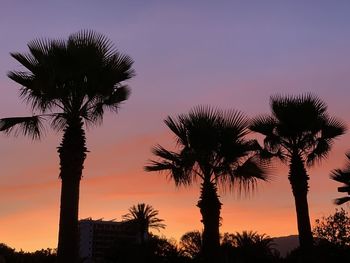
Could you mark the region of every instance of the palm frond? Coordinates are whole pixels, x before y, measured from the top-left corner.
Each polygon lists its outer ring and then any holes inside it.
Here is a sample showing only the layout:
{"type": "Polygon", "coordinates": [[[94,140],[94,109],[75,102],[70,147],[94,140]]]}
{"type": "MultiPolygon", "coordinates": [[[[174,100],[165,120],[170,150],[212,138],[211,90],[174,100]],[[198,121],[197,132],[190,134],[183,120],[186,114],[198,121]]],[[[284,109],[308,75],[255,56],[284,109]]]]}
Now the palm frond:
{"type": "Polygon", "coordinates": [[[344,122],[333,117],[329,118],[327,118],[327,122],[326,123],[322,128],[321,133],[322,131],[322,138],[329,139],[335,138],[345,133],[347,129],[346,125],[344,122]]]}
{"type": "Polygon", "coordinates": [[[28,54],[14,53],[10,53],[10,55],[31,72],[35,72],[37,67],[38,67],[38,62],[32,55],[28,54]]]}
{"type": "Polygon", "coordinates": [[[252,156],[245,161],[241,164],[236,167],[229,173],[220,177],[221,183],[225,185],[228,183],[230,191],[237,189],[239,194],[245,193],[249,193],[255,189],[257,184],[258,180],[269,181],[269,163],[260,161],[257,156],[252,156]]]}
{"type": "Polygon", "coordinates": [[[140,226],[144,227],[143,231],[145,231],[148,227],[151,228],[155,229],[159,231],[160,228],[164,229],[166,226],[163,222],[165,221],[164,220],[157,217],[159,213],[159,211],[154,209],[152,206],[144,203],[140,203],[135,206],[130,207],[128,213],[122,216],[123,220],[129,221],[132,220],[136,221],[140,226]]]}
{"type": "Polygon", "coordinates": [[[176,186],[188,186],[192,184],[195,179],[195,174],[192,174],[189,170],[184,167],[169,161],[164,160],[158,161],[151,160],[148,165],[144,166],[145,171],[150,172],[164,172],[167,174],[168,178],[173,180],[174,181],[176,186]]]}
{"type": "Polygon", "coordinates": [[[350,185],[350,167],[348,167],[343,170],[339,169],[337,169],[333,170],[330,177],[334,180],[341,183],[348,184],[350,185]]]}
{"type": "Polygon", "coordinates": [[[348,197],[343,197],[335,199],[334,202],[336,205],[341,205],[345,203],[350,201],[350,196],[346,196],[348,197]]]}
{"type": "Polygon", "coordinates": [[[173,162],[181,162],[179,154],[176,153],[171,151],[166,150],[165,148],[160,145],[156,145],[152,150],[152,153],[157,156],[161,158],[162,159],[167,160],[173,162]]]}
{"type": "Polygon", "coordinates": [[[43,117],[42,117],[38,115],[36,116],[24,117],[20,117],[4,118],[0,119],[0,131],[1,131],[7,134],[13,133],[16,136],[22,134],[22,135],[31,137],[33,139],[40,139],[41,136],[44,131],[44,127],[42,123],[43,117]]]}
{"type": "Polygon", "coordinates": [[[31,86],[32,82],[33,82],[34,76],[32,73],[20,71],[10,71],[12,72],[8,72],[7,76],[14,81],[18,83],[23,86],[28,87],[26,86],[31,86]]]}
{"type": "Polygon", "coordinates": [[[106,109],[112,112],[118,113],[120,107],[123,101],[128,99],[131,92],[127,85],[123,85],[115,89],[109,96],[103,97],[99,97],[94,100],[90,100],[82,107],[80,111],[82,116],[91,123],[96,124],[102,124],[103,116],[106,109]]]}
{"type": "Polygon", "coordinates": [[[275,119],[271,116],[267,115],[261,115],[252,119],[250,124],[249,129],[255,132],[260,133],[266,136],[271,136],[277,124],[275,119]]]}
{"type": "Polygon", "coordinates": [[[326,158],[331,149],[331,144],[332,142],[327,139],[322,138],[318,138],[316,143],[316,147],[308,154],[307,153],[307,158],[306,162],[308,166],[312,166],[316,161],[321,161],[321,160],[326,158]]]}
{"type": "Polygon", "coordinates": [[[179,116],[179,118],[177,120],[168,116],[164,121],[164,122],[172,132],[176,135],[176,139],[178,143],[178,145],[184,145],[182,146],[188,145],[188,142],[187,131],[182,120],[182,116],[179,116]]]}
{"type": "Polygon", "coordinates": [[[51,126],[54,130],[59,131],[63,131],[67,124],[67,120],[68,116],[66,113],[57,113],[53,115],[51,122],[51,126]]]}
{"type": "Polygon", "coordinates": [[[331,172],[330,178],[335,181],[339,182],[343,184],[341,187],[338,187],[338,192],[342,193],[346,193],[349,195],[348,196],[335,199],[334,203],[340,205],[348,201],[350,201],[350,155],[348,152],[346,155],[348,159],[348,161],[347,166],[343,169],[336,169],[331,172]]]}
{"type": "Polygon", "coordinates": [[[223,130],[227,130],[229,131],[231,135],[231,139],[235,137],[238,139],[238,138],[242,138],[248,134],[249,132],[248,128],[250,120],[241,112],[236,110],[230,109],[232,110],[228,110],[222,111],[221,116],[221,121],[220,126],[222,126],[223,130]]]}

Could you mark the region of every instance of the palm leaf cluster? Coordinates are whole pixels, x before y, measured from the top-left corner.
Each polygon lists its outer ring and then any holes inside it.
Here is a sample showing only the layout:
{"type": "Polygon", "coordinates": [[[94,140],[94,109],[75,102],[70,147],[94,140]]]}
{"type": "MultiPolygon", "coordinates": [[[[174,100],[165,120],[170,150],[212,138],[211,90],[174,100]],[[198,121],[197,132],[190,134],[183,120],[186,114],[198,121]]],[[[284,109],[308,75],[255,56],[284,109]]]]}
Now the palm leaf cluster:
{"type": "Polygon", "coordinates": [[[340,205],[350,201],[350,153],[346,154],[348,160],[347,163],[346,167],[343,169],[336,169],[332,171],[331,178],[332,179],[343,184],[343,186],[339,187],[338,188],[338,192],[345,193],[349,196],[346,196],[335,199],[335,204],[340,205]]]}
{"type": "Polygon", "coordinates": [[[250,128],[254,131],[265,135],[264,144],[266,151],[266,157],[276,156],[287,162],[295,151],[302,156],[308,165],[311,165],[327,156],[331,148],[334,138],[345,133],[345,127],[344,123],[337,119],[328,115],[326,104],[316,96],[309,94],[303,94],[296,96],[282,96],[280,95],[272,96],[270,100],[272,115],[262,115],[255,118],[250,128]]]}
{"type": "Polygon", "coordinates": [[[153,154],[159,157],[159,160],[153,161],[146,167],[146,171],[169,171],[169,174],[177,186],[184,185],[190,185],[199,179],[219,183],[223,186],[229,184],[232,188],[237,182],[239,186],[248,189],[256,183],[257,179],[267,180],[266,173],[255,154],[258,147],[256,140],[244,139],[249,132],[247,128],[248,124],[248,120],[242,113],[232,110],[224,111],[206,106],[199,106],[194,108],[187,114],[181,114],[176,118],[168,117],[164,122],[174,134],[176,140],[177,152],[166,149],[159,145],[153,148],[153,154]]]}
{"type": "Polygon", "coordinates": [[[130,221],[134,220],[147,228],[152,228],[157,230],[164,229],[166,225],[162,222],[165,220],[158,218],[159,211],[155,209],[150,205],[144,203],[140,203],[132,206],[127,214],[123,215],[123,220],[130,221]]]}
{"type": "Polygon", "coordinates": [[[25,71],[13,71],[8,74],[9,78],[22,85],[20,92],[22,99],[30,105],[33,112],[41,113],[30,117],[6,118],[0,120],[0,130],[8,133],[12,132],[19,134],[29,135],[35,138],[39,138],[43,127],[42,123],[43,119],[50,119],[52,127],[58,130],[63,130],[70,118],[82,117],[88,125],[101,123],[105,110],[117,111],[121,102],[128,98],[130,91],[127,85],[120,83],[134,76],[134,72],[132,68],[133,60],[128,56],[117,51],[109,39],[100,34],[86,30],[70,35],[68,40],[55,40],[39,39],[28,43],[29,54],[11,53],[11,56],[24,66],[25,71]]]}

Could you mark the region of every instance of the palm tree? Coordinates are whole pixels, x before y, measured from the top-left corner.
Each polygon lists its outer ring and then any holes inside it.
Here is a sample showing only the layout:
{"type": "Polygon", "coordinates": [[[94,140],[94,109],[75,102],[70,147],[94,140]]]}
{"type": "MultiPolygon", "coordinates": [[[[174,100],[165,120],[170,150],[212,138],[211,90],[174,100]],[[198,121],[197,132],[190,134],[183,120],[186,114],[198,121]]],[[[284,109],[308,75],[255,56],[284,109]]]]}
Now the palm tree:
{"type": "Polygon", "coordinates": [[[254,231],[243,231],[242,233],[236,232],[237,233],[233,235],[234,244],[235,242],[234,246],[238,248],[249,248],[250,246],[254,246],[258,248],[260,248],[264,250],[269,251],[271,250],[274,244],[273,242],[273,238],[270,237],[265,234],[261,235],[254,231]]]}
{"type": "Polygon", "coordinates": [[[348,159],[347,165],[344,170],[338,169],[332,170],[331,179],[344,184],[342,185],[344,186],[338,187],[338,192],[345,193],[349,194],[347,195],[349,196],[341,197],[336,199],[335,202],[338,205],[340,205],[349,201],[350,201],[350,152],[346,154],[346,155],[348,159]]]}
{"type": "Polygon", "coordinates": [[[265,171],[258,161],[256,154],[257,144],[256,140],[249,140],[244,137],[248,134],[248,120],[239,112],[233,110],[229,111],[223,111],[209,107],[197,106],[187,114],[181,114],[176,118],[168,117],[164,122],[176,136],[177,152],[168,150],[159,145],[153,148],[153,154],[160,159],[156,161],[151,161],[149,165],[145,167],[146,171],[168,172],[170,178],[174,180],[176,186],[189,186],[199,179],[201,183],[200,198],[197,205],[200,209],[204,226],[203,235],[202,257],[205,262],[216,262],[219,255],[220,237],[219,233],[221,204],[218,194],[218,185],[232,189],[236,186],[241,190],[248,190],[255,185],[258,179],[267,180],[265,171]]]}
{"type": "Polygon", "coordinates": [[[136,221],[139,227],[140,239],[141,243],[144,243],[145,239],[145,237],[148,233],[149,228],[152,228],[158,230],[161,228],[164,229],[166,225],[164,224],[164,220],[157,217],[159,213],[159,211],[154,209],[152,206],[144,203],[140,203],[135,206],[130,207],[127,214],[123,215],[123,219],[127,221],[131,221],[132,220],[136,221]]]}
{"type": "Polygon", "coordinates": [[[4,118],[0,120],[0,130],[8,133],[13,132],[40,138],[44,120],[50,120],[50,125],[55,129],[63,132],[63,138],[58,150],[60,161],[60,172],[59,177],[62,181],[58,249],[58,262],[76,262],[78,258],[78,217],[79,189],[85,157],[87,152],[84,125],[92,125],[101,124],[105,110],[118,111],[121,102],[126,100],[129,95],[129,88],[121,82],[134,77],[133,62],[131,58],[118,52],[108,38],[92,31],[81,31],[69,36],[68,40],[53,40],[41,39],[32,41],[28,44],[29,54],[11,53],[12,57],[25,67],[27,71],[13,71],[8,74],[9,78],[22,85],[20,90],[21,96],[31,107],[34,115],[29,117],[4,118]]]}
{"type": "Polygon", "coordinates": [[[276,254],[276,250],[272,247],[275,245],[272,238],[264,234],[261,235],[256,232],[252,231],[244,231],[241,233],[237,233],[233,235],[233,246],[235,249],[237,258],[237,262],[270,262],[274,259],[276,254]]]}
{"type": "Polygon", "coordinates": [[[311,230],[307,198],[309,177],[305,166],[311,166],[325,158],[331,149],[332,144],[335,138],[345,133],[345,125],[340,121],[335,118],[328,115],[326,104],[316,96],[309,94],[295,96],[272,96],[270,100],[272,115],[266,115],[260,116],[254,119],[250,128],[253,131],[260,133],[265,136],[264,143],[265,157],[277,157],[285,163],[289,164],[289,173],[288,177],[291,185],[295,201],[300,247],[306,251],[313,246],[313,239],[311,230]]]}

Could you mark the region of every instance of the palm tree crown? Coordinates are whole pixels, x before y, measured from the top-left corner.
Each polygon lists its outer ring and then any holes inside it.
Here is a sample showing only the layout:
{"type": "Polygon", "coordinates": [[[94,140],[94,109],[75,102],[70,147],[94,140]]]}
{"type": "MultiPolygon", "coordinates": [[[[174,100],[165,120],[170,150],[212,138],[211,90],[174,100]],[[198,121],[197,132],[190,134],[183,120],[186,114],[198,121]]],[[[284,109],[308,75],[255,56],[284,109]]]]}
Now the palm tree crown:
{"type": "Polygon", "coordinates": [[[70,36],[67,41],[63,40],[34,40],[28,44],[30,54],[12,53],[10,55],[23,65],[28,71],[13,71],[8,74],[9,78],[22,85],[20,92],[21,97],[31,105],[33,112],[43,113],[32,117],[5,118],[0,121],[0,129],[6,132],[24,133],[26,135],[31,135],[35,138],[39,137],[42,126],[41,121],[46,118],[51,119],[51,126],[59,130],[63,130],[71,119],[81,118],[88,124],[100,124],[105,110],[117,111],[121,102],[127,99],[130,92],[128,86],[120,83],[134,76],[134,71],[132,67],[133,62],[131,58],[118,52],[107,38],[92,31],[81,31],[70,36]]]}
{"type": "Polygon", "coordinates": [[[336,199],[335,202],[338,205],[340,205],[350,201],[350,152],[346,154],[348,160],[345,169],[336,169],[332,171],[331,178],[332,179],[338,182],[343,183],[343,186],[339,187],[338,188],[338,192],[346,193],[349,195],[347,196],[341,197],[336,199]]]}
{"type": "Polygon", "coordinates": [[[345,132],[345,125],[340,121],[335,118],[328,115],[326,104],[316,96],[308,94],[297,96],[272,96],[270,100],[272,115],[263,115],[254,119],[250,128],[251,130],[265,135],[264,142],[265,149],[271,154],[278,157],[283,161],[288,162],[294,154],[300,155],[307,165],[313,165],[315,161],[319,161],[327,156],[331,148],[334,139],[345,132]]]}
{"type": "Polygon", "coordinates": [[[158,218],[159,211],[154,209],[152,206],[144,203],[140,203],[138,204],[133,206],[129,208],[129,212],[127,214],[123,215],[123,220],[130,221],[134,221],[138,224],[140,235],[140,239],[141,243],[143,243],[148,232],[149,228],[151,228],[155,229],[159,231],[161,228],[164,229],[166,225],[162,222],[165,220],[158,218]]]}
{"type": "Polygon", "coordinates": [[[217,183],[224,187],[228,184],[232,189],[237,183],[239,188],[244,187],[248,190],[252,186],[256,183],[258,179],[266,180],[267,178],[265,171],[259,162],[255,151],[257,148],[257,141],[245,139],[245,137],[249,132],[247,128],[248,120],[244,115],[237,111],[223,111],[209,107],[199,106],[192,109],[188,115],[182,114],[176,118],[168,117],[164,122],[175,135],[178,149],[179,148],[178,152],[167,150],[159,145],[153,148],[153,154],[159,157],[160,161],[151,161],[149,165],[145,167],[146,171],[168,171],[170,176],[175,182],[176,186],[185,185],[190,185],[198,179],[208,182],[217,183]]]}
{"type": "Polygon", "coordinates": [[[164,220],[157,217],[159,213],[159,211],[155,209],[150,205],[144,203],[140,203],[131,207],[130,207],[127,214],[123,215],[123,219],[128,221],[133,220],[135,220],[144,224],[148,227],[151,228],[158,230],[166,228],[165,227],[164,220]]]}
{"type": "Polygon", "coordinates": [[[248,190],[255,185],[258,179],[267,180],[266,173],[257,156],[258,145],[256,141],[244,138],[249,132],[247,128],[249,122],[244,115],[234,110],[224,111],[203,106],[197,106],[187,114],[181,114],[176,118],[168,117],[164,122],[175,135],[177,151],[168,150],[159,145],[153,148],[153,153],[160,159],[151,161],[149,165],[145,167],[146,171],[165,171],[177,186],[193,184],[197,180],[201,180],[201,196],[197,205],[200,209],[204,226],[202,252],[203,262],[213,262],[217,260],[220,243],[220,237],[219,233],[221,204],[217,191],[218,185],[225,188],[233,189],[237,186],[239,190],[248,190]]]}
{"type": "Polygon", "coordinates": [[[284,162],[289,164],[289,179],[295,200],[298,225],[300,246],[306,251],[312,246],[313,242],[309,215],[307,198],[309,177],[306,171],[305,165],[310,166],[326,157],[330,151],[334,139],[344,133],[346,129],[344,124],[335,118],[328,115],[326,104],[316,96],[309,94],[295,96],[272,96],[270,102],[272,114],[260,116],[254,119],[250,127],[251,130],[260,133],[264,135],[264,149],[262,149],[262,155],[266,158],[277,157],[284,162]]]}

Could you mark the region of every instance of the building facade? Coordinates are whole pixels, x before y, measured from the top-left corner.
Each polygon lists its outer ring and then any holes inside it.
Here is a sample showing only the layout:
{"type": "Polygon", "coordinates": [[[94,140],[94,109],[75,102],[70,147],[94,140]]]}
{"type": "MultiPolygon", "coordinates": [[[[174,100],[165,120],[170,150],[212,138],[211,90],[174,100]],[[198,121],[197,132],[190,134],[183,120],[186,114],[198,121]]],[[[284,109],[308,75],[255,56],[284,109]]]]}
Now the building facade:
{"type": "Polygon", "coordinates": [[[79,249],[80,258],[84,260],[84,262],[98,262],[102,260],[108,251],[112,249],[116,242],[140,243],[140,238],[138,226],[136,222],[134,221],[117,222],[113,220],[107,221],[101,219],[97,220],[90,219],[92,218],[88,218],[79,221],[80,248],[79,249]]]}

